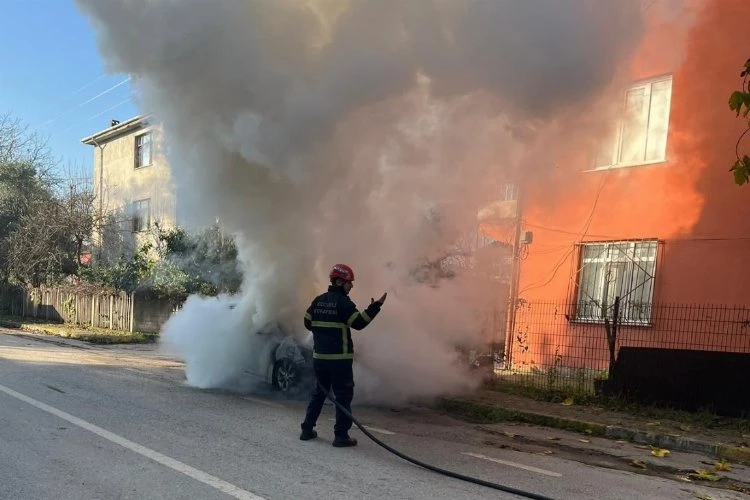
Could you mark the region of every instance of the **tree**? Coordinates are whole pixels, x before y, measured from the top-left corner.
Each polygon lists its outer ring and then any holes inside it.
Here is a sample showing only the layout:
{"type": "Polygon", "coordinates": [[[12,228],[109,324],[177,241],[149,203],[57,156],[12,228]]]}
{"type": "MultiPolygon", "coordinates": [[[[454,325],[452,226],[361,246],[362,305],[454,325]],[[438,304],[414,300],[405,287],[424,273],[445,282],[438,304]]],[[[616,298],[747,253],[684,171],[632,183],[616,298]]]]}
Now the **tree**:
{"type": "Polygon", "coordinates": [[[81,263],[81,254],[85,243],[89,242],[94,224],[93,194],[90,184],[84,179],[71,178],[65,181],[55,190],[45,189],[43,193],[27,200],[28,208],[20,218],[17,227],[8,237],[8,266],[15,280],[23,284],[37,286],[43,283],[55,282],[72,275],[78,276],[81,263]]]}
{"type": "Polygon", "coordinates": [[[80,275],[83,280],[108,288],[125,291],[130,293],[143,288],[145,283],[150,279],[155,262],[149,256],[153,245],[147,243],[131,256],[122,255],[113,265],[102,265],[81,269],[80,275]]]}
{"type": "Polygon", "coordinates": [[[731,110],[736,112],[736,116],[748,120],[748,126],[737,141],[735,152],[737,160],[733,165],[730,170],[734,175],[735,182],[740,186],[750,181],[750,156],[746,155],[740,155],[740,144],[747,133],[750,132],[750,120],[747,119],[750,112],[750,58],[744,64],[740,77],[742,81],[741,89],[732,93],[729,99],[729,106],[731,110]]]}
{"type": "Polygon", "coordinates": [[[97,221],[93,207],[94,197],[91,183],[82,176],[61,178],[56,177],[57,170],[46,142],[9,115],[0,115],[0,284],[11,282],[34,286],[44,283],[54,282],[79,273],[81,251],[88,243],[97,221]]]}
{"type": "Polygon", "coordinates": [[[198,233],[191,234],[181,227],[165,230],[157,226],[157,250],[161,258],[154,267],[153,286],[171,296],[180,295],[184,298],[193,293],[199,293],[205,295],[215,295],[219,293],[237,293],[242,281],[242,275],[238,265],[236,244],[233,238],[225,235],[221,228],[215,224],[198,233]]]}
{"type": "Polygon", "coordinates": [[[149,243],[132,255],[122,255],[113,265],[102,263],[82,271],[81,277],[89,282],[130,292],[135,291],[148,292],[158,297],[167,298],[179,302],[194,294],[214,296],[220,293],[237,293],[241,284],[242,278],[237,259],[237,249],[233,238],[226,236],[217,224],[193,235],[180,227],[165,230],[155,223],[155,246],[149,243]],[[152,250],[156,251],[158,259],[153,258],[152,250]]]}
{"type": "Polygon", "coordinates": [[[12,249],[11,244],[15,235],[21,228],[24,223],[28,223],[32,212],[42,206],[44,202],[50,198],[50,191],[38,177],[36,168],[32,163],[16,161],[8,163],[0,163],[0,282],[7,283],[14,272],[10,260],[12,249]]]}

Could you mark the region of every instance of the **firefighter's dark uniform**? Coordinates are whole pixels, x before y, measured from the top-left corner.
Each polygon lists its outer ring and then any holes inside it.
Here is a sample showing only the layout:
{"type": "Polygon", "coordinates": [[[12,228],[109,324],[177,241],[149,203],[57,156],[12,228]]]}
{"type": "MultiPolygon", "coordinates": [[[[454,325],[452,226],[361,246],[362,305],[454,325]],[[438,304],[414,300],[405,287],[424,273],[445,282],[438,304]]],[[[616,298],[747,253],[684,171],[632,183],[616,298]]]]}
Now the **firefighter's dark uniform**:
{"type": "MultiPolygon", "coordinates": [[[[354,352],[351,329],[362,330],[378,315],[382,304],[376,301],[370,304],[365,311],[359,312],[355,305],[342,288],[331,285],[326,292],[313,300],[304,317],[304,326],[312,332],[314,340],[313,364],[318,382],[329,392],[332,388],[337,402],[351,412],[354,384],[352,371],[354,352]]],[[[302,424],[302,429],[311,431],[315,426],[324,404],[326,395],[317,384],[307,409],[305,420],[302,424]]],[[[353,421],[336,407],[336,422],[334,428],[336,438],[347,439],[353,421]]]]}

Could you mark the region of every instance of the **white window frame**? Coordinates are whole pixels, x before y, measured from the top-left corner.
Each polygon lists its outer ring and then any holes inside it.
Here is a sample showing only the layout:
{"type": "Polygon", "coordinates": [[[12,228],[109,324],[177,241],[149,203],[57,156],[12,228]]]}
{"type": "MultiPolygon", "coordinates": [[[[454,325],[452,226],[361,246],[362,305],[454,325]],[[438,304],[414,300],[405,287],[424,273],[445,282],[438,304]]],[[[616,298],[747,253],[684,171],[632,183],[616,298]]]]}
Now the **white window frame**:
{"type": "Polygon", "coordinates": [[[142,199],[133,201],[133,208],[132,231],[134,233],[144,232],[149,230],[151,225],[151,199],[149,198],[142,199]],[[143,204],[145,206],[145,226],[142,222],[144,217],[141,217],[143,204]]]}
{"type": "Polygon", "coordinates": [[[622,107],[621,116],[615,127],[614,134],[615,138],[612,142],[611,161],[609,165],[597,165],[600,152],[596,152],[591,162],[590,171],[596,171],[658,164],[667,162],[667,154],[669,134],[673,85],[673,78],[671,74],[642,81],[628,88],[622,97],[622,107]],[[622,115],[625,111],[627,96],[629,92],[643,89],[645,93],[644,98],[648,104],[644,110],[645,120],[643,133],[647,136],[644,142],[643,159],[635,161],[621,161],[622,149],[626,122],[622,115]],[[652,96],[653,84],[669,82],[669,89],[665,121],[666,127],[664,141],[664,149],[658,159],[645,160],[649,142],[649,133],[648,129],[651,118],[652,96]]]}
{"type": "Polygon", "coordinates": [[[153,164],[153,136],[151,131],[149,131],[135,136],[135,161],[134,168],[138,169],[147,167],[153,164]],[[142,154],[141,152],[145,145],[148,145],[148,158],[146,162],[143,162],[142,154]],[[145,139],[148,139],[144,142],[141,142],[145,139]]]}
{"type": "Polygon", "coordinates": [[[502,193],[501,194],[500,200],[505,201],[516,201],[518,198],[518,186],[513,183],[506,183],[501,189],[502,193]]]}
{"type": "Polygon", "coordinates": [[[659,242],[655,239],[641,240],[611,241],[585,243],[580,245],[579,269],[576,284],[577,296],[575,312],[575,320],[579,322],[603,322],[605,317],[611,320],[613,315],[614,297],[620,294],[620,323],[625,324],[649,326],[652,322],[652,313],[659,248],[659,242]],[[594,279],[594,287],[584,288],[586,271],[602,273],[600,277],[594,279]],[[631,279],[631,284],[611,280],[613,270],[611,266],[617,266],[613,272],[622,272],[631,279]],[[647,275],[643,282],[633,283],[634,270],[639,269],[647,275]],[[595,256],[587,256],[586,248],[603,247],[603,251],[595,256]],[[605,264],[602,269],[595,271],[589,266],[605,264]],[[643,287],[647,284],[651,285],[644,296],[643,287]],[[616,290],[611,294],[609,288],[613,282],[616,290]],[[626,286],[630,290],[622,290],[626,286]]]}

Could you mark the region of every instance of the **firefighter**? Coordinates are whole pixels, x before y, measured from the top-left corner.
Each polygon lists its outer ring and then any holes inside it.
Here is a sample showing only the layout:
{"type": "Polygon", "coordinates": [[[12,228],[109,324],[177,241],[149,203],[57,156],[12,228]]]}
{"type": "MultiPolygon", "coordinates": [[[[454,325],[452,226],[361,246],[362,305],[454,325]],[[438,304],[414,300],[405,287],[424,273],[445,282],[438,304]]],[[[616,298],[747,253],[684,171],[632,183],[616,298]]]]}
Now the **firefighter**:
{"type": "MultiPolygon", "coordinates": [[[[361,330],[368,326],[379,312],[386,298],[387,292],[378,300],[371,299],[370,305],[362,312],[358,311],[354,303],[349,297],[354,281],[354,272],[348,265],[338,264],[332,268],[329,276],[331,283],[327,292],[315,298],[307,310],[304,319],[305,328],[312,332],[314,340],[313,362],[317,383],[308,406],[300,437],[304,441],[316,438],[318,434],[314,429],[326,399],[326,391],[333,391],[336,401],[350,412],[354,386],[353,373],[353,345],[351,329],[361,330]]],[[[336,419],[333,446],[338,447],[356,446],[357,441],[348,435],[353,422],[336,406],[336,419]]]]}

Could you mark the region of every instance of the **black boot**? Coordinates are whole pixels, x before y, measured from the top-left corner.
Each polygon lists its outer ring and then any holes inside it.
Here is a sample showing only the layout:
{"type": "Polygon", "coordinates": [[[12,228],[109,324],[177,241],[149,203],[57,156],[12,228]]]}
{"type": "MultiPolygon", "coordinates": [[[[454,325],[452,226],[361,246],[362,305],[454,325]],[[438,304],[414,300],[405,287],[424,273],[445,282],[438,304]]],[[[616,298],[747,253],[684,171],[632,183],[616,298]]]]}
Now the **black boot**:
{"type": "Polygon", "coordinates": [[[300,435],[300,440],[307,441],[307,440],[311,440],[317,438],[317,433],[315,430],[311,429],[302,429],[302,431],[300,435]]]}
{"type": "Polygon", "coordinates": [[[335,447],[352,447],[357,445],[357,440],[348,436],[336,436],[333,441],[332,445],[335,447]]]}

